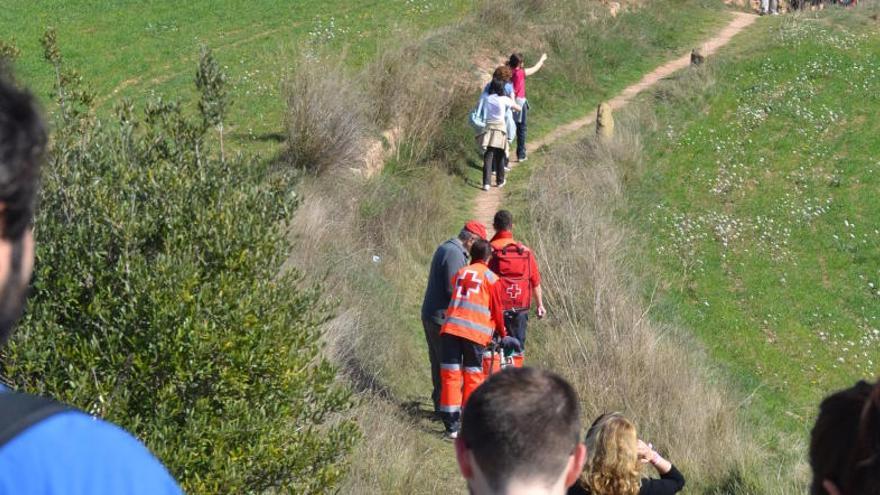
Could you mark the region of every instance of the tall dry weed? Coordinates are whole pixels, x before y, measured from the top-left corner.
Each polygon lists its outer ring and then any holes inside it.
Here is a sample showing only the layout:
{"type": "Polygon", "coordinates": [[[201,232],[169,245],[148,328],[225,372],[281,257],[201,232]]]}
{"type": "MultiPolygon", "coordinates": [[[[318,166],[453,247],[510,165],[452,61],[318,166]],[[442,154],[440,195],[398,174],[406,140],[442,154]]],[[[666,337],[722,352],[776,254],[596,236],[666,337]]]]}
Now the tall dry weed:
{"type": "Polygon", "coordinates": [[[366,104],[362,92],[341,65],[321,63],[301,63],[294,74],[286,81],[284,90],[287,103],[285,122],[287,137],[287,159],[291,165],[316,175],[323,173],[334,167],[354,167],[362,158],[365,138],[372,130],[367,114],[366,104]]]}
{"type": "MultiPolygon", "coordinates": [[[[448,79],[447,71],[436,54],[424,53],[423,46],[405,45],[383,51],[375,62],[367,66],[363,79],[366,83],[375,119],[395,140],[391,145],[398,160],[417,161],[424,159],[430,155],[443,131],[443,125],[457,107],[456,100],[461,97],[461,82],[448,79]]],[[[473,88],[468,88],[472,94],[473,88]]]]}
{"type": "Polygon", "coordinates": [[[413,417],[412,402],[425,397],[419,385],[429,381],[424,342],[419,330],[418,307],[424,288],[424,269],[436,244],[456,233],[447,222],[453,214],[447,198],[453,195],[453,180],[437,168],[421,168],[404,177],[382,175],[368,180],[338,170],[306,181],[300,188],[303,203],[290,227],[296,250],[287,262],[307,274],[307,283],[320,284],[330,304],[342,308],[323,328],[326,353],[342,368],[342,377],[356,389],[361,403],[353,415],[364,434],[350,460],[350,469],[342,491],[346,493],[405,493],[415,487],[430,493],[449,493],[457,484],[453,457],[439,436],[441,430],[425,435],[425,425],[413,417]],[[428,183],[432,187],[416,187],[428,183]]]}
{"type": "Polygon", "coordinates": [[[633,283],[626,252],[632,236],[612,215],[623,199],[624,172],[643,167],[639,134],[619,120],[615,138],[607,143],[591,140],[554,153],[552,170],[533,175],[529,189],[529,217],[533,242],[543,261],[542,274],[549,307],[554,308],[555,316],[545,336],[546,344],[539,357],[541,365],[562,372],[577,388],[588,420],[604,412],[620,410],[636,421],[641,436],[653,442],[694,480],[721,480],[735,472],[746,457],[748,442],[737,424],[737,402],[718,385],[698,345],[676,328],[656,323],[649,316],[650,304],[646,304],[633,283]]]}

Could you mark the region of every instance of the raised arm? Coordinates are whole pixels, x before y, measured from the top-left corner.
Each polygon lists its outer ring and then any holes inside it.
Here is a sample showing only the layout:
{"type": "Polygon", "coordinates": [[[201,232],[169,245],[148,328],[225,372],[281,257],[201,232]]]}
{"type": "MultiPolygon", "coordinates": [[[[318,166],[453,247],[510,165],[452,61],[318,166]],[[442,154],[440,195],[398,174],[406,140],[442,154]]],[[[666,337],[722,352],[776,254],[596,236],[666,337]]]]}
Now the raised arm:
{"type": "Polygon", "coordinates": [[[671,462],[665,459],[653,450],[652,446],[640,440],[638,442],[638,455],[641,462],[652,464],[661,477],[659,480],[655,479],[649,480],[651,488],[650,493],[660,495],[673,495],[679,492],[685,486],[685,480],[683,476],[675,467],[671,462]]]}
{"type": "Polygon", "coordinates": [[[524,72],[527,77],[532,75],[542,68],[543,65],[547,58],[547,54],[544,52],[536,64],[529,68],[524,68],[524,72]]]}

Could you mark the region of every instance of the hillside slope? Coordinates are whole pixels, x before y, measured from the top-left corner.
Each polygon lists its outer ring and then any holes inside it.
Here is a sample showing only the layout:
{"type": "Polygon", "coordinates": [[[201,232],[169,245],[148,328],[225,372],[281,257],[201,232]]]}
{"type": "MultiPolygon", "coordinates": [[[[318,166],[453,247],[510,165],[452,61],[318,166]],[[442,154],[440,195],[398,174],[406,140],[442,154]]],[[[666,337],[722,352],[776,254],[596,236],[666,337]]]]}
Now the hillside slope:
{"type": "MultiPolygon", "coordinates": [[[[471,89],[463,88],[452,104],[454,108],[426,155],[394,154],[382,173],[369,179],[354,178],[346,169],[307,181],[302,189],[304,202],[291,232],[300,249],[289,261],[323,286],[342,310],[328,328],[328,346],[347,372],[347,376],[362,393],[357,416],[365,436],[354,455],[347,490],[359,493],[407,493],[414,490],[447,493],[462,490],[449,443],[442,436],[442,425],[430,419],[428,404],[429,375],[419,313],[429,259],[436,245],[455,233],[470,213],[477,191],[472,185],[479,172],[470,133],[461,120],[478,92],[475,81],[471,89]],[[339,242],[339,233],[345,233],[346,242],[339,242]]],[[[535,102],[533,139],[537,139],[558,125],[592,112],[599,100],[609,98],[669,58],[677,57],[719,30],[730,20],[730,15],[713,2],[694,2],[677,0],[632,8],[615,19],[599,3],[589,2],[543,2],[523,19],[495,18],[497,26],[487,29],[484,20],[497,13],[484,11],[452,30],[430,35],[418,43],[431,54],[427,59],[414,57],[416,72],[451,66],[454,73],[469,74],[477,61],[504,59],[504,30],[514,22],[529,22],[529,38],[523,40],[527,58],[546,49],[551,58],[544,70],[530,79],[530,96],[535,102]],[[475,38],[490,48],[473,48],[475,38]],[[461,50],[472,50],[472,55],[463,56],[461,50]]],[[[513,179],[521,181],[530,167],[517,167],[513,179]]],[[[417,54],[420,48],[407,48],[417,54]]]]}

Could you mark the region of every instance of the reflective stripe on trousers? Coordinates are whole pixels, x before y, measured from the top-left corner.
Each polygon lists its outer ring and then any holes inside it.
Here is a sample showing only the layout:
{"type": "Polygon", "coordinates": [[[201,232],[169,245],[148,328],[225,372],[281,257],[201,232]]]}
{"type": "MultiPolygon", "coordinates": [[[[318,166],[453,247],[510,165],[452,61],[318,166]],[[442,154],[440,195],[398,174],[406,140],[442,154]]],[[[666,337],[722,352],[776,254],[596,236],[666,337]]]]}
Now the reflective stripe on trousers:
{"type": "Polygon", "coordinates": [[[481,358],[484,347],[458,336],[443,333],[441,337],[441,364],[440,369],[441,381],[440,411],[447,429],[459,421],[461,408],[465,405],[471,394],[484,380],[484,376],[481,364],[481,358]]]}

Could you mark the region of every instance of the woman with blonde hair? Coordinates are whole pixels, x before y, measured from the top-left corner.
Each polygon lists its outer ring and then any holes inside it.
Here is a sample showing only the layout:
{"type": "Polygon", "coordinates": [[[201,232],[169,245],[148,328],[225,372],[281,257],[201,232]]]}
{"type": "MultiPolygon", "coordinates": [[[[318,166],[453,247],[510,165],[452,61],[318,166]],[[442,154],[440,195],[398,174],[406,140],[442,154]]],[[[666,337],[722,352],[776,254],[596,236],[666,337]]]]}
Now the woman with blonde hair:
{"type": "Polygon", "coordinates": [[[579,481],[568,491],[568,495],[671,495],[677,493],[684,487],[685,481],[681,473],[668,461],[660,456],[651,445],[639,440],[633,423],[619,413],[608,413],[597,418],[588,430],[586,438],[587,459],[583,473],[579,481]],[[651,463],[658,473],[661,479],[641,478],[641,464],[651,463]]]}

